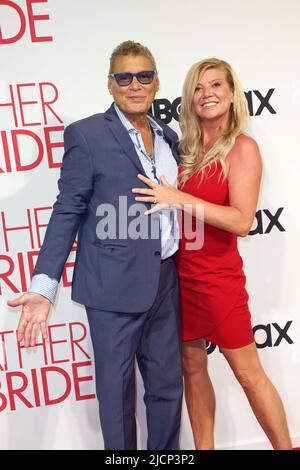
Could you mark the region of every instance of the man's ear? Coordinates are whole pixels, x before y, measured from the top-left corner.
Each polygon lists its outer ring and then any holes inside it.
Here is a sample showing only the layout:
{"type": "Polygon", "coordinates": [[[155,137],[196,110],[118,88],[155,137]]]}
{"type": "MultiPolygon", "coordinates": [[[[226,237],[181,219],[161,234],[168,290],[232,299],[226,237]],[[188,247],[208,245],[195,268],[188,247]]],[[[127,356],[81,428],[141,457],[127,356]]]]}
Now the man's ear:
{"type": "Polygon", "coordinates": [[[110,94],[112,95],[112,86],[113,86],[112,82],[112,78],[110,76],[108,79],[108,89],[110,94]]]}

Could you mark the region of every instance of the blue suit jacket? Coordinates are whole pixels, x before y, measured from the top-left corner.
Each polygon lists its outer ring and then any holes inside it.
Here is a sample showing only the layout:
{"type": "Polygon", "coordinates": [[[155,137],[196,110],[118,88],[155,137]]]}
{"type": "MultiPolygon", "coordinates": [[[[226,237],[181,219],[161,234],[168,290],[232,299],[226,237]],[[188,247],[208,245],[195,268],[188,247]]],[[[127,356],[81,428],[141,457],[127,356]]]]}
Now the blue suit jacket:
{"type": "MultiPolygon", "coordinates": [[[[143,168],[127,131],[119,119],[112,105],[104,114],[97,114],[69,125],[65,130],[65,151],[61,173],[58,183],[59,191],[35,268],[34,275],[44,273],[53,278],[60,279],[65,263],[78,231],[78,243],[73,278],[72,299],[91,308],[117,312],[144,312],[152,306],[158,289],[161,255],[161,238],[151,238],[151,224],[149,223],[147,238],[125,239],[119,229],[124,232],[124,224],[120,228],[119,213],[119,196],[127,196],[128,208],[136,203],[131,188],[144,185],[137,178],[138,173],[144,174],[143,168]],[[116,210],[116,237],[111,233],[106,240],[99,239],[96,233],[96,226],[102,218],[96,215],[97,207],[104,203],[111,204],[116,210]]],[[[163,129],[165,138],[171,147],[174,157],[178,163],[177,134],[163,123],[156,120],[163,129]]],[[[160,223],[157,214],[147,218],[154,224],[160,223]]],[[[122,206],[120,213],[124,219],[126,208],[122,206]]],[[[135,218],[132,216],[127,218],[129,224],[135,218]]]]}

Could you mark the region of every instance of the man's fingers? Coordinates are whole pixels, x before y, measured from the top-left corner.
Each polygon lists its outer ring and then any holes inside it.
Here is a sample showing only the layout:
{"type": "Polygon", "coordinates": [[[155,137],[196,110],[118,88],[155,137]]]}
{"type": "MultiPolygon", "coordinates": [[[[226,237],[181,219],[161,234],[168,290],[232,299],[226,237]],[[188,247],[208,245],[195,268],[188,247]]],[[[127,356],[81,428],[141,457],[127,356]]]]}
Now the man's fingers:
{"type": "Polygon", "coordinates": [[[39,326],[38,324],[34,324],[32,327],[31,335],[30,346],[33,347],[36,345],[36,341],[38,326],[39,326]]]}
{"type": "Polygon", "coordinates": [[[41,330],[43,338],[46,340],[48,335],[47,336],[47,331],[46,322],[42,322],[40,325],[41,330]]]}
{"type": "Polygon", "coordinates": [[[28,322],[25,330],[24,341],[24,345],[25,347],[29,347],[30,345],[31,336],[32,328],[32,324],[28,322]]]}
{"type": "Polygon", "coordinates": [[[23,295],[17,298],[18,299],[11,300],[7,300],[7,305],[11,306],[12,307],[16,307],[24,304],[24,297],[23,295]]]}
{"type": "Polygon", "coordinates": [[[23,340],[24,338],[26,328],[27,324],[27,321],[25,320],[23,316],[21,316],[18,326],[17,331],[17,339],[19,342],[23,340]]]}
{"type": "Polygon", "coordinates": [[[17,338],[18,342],[24,341],[24,346],[27,347],[31,346],[32,347],[36,345],[38,329],[40,327],[43,338],[46,340],[48,336],[47,333],[47,326],[45,321],[38,323],[33,324],[24,319],[21,319],[18,326],[17,333],[17,338]]]}

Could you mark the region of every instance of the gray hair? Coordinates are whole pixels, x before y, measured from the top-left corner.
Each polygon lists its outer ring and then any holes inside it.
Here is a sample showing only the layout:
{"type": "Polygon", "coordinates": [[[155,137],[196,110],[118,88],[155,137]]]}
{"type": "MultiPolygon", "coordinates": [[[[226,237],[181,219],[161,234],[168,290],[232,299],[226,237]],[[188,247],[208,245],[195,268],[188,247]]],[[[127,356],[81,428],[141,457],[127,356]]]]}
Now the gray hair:
{"type": "Polygon", "coordinates": [[[137,42],[131,40],[127,40],[118,45],[113,51],[110,57],[110,68],[109,73],[113,73],[113,68],[117,57],[130,55],[133,56],[144,56],[150,59],[153,69],[156,70],[156,64],[153,56],[149,49],[141,44],[137,42]]]}

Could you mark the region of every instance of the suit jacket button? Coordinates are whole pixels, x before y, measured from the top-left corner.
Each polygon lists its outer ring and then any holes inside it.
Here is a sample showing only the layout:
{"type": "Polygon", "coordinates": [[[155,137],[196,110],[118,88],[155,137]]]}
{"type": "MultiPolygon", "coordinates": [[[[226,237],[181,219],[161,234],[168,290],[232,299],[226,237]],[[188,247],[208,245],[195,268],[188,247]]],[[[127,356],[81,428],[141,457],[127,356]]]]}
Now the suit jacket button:
{"type": "Polygon", "coordinates": [[[161,254],[161,252],[159,251],[155,251],[154,254],[156,256],[160,256],[161,254]]]}

